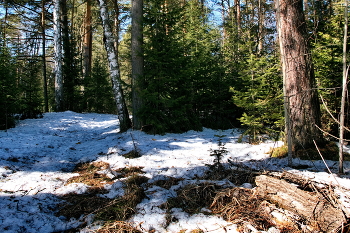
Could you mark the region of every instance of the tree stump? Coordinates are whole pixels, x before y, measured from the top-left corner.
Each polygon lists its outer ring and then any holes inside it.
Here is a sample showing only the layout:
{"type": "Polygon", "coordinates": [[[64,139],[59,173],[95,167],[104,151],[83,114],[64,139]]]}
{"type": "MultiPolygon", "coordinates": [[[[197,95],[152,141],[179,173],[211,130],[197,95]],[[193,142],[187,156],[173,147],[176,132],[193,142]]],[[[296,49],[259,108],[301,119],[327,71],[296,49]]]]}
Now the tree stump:
{"type": "Polygon", "coordinates": [[[323,232],[334,232],[341,228],[346,221],[347,220],[340,207],[333,204],[323,195],[318,192],[311,192],[302,190],[297,187],[297,185],[289,183],[287,181],[265,175],[256,176],[256,183],[258,192],[271,202],[304,218],[306,223],[307,224],[317,228],[323,232]]]}

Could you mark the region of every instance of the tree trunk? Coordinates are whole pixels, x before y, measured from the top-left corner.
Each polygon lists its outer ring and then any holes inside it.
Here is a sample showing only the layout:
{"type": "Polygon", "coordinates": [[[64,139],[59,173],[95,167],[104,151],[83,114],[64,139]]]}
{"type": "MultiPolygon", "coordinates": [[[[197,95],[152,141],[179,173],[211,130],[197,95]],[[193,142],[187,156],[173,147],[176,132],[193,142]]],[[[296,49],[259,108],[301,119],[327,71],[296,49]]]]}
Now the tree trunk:
{"type": "Polygon", "coordinates": [[[261,175],[256,177],[257,192],[272,202],[277,204],[281,208],[291,211],[299,216],[303,217],[309,225],[317,226],[323,232],[336,232],[335,230],[342,226],[342,224],[346,223],[346,217],[343,213],[341,206],[337,203],[331,203],[332,198],[327,197],[327,195],[319,192],[311,192],[305,191],[297,187],[294,183],[292,184],[284,180],[264,175],[261,175]]]}
{"type": "Polygon", "coordinates": [[[236,14],[236,23],[237,27],[238,35],[240,35],[241,29],[241,11],[240,0],[235,0],[236,14]]]}
{"type": "Polygon", "coordinates": [[[86,5],[86,10],[84,24],[84,31],[85,29],[84,35],[83,50],[84,48],[83,63],[83,71],[84,77],[86,77],[90,74],[91,70],[92,58],[92,36],[91,17],[91,0],[87,0],[86,5]]]}
{"type": "Polygon", "coordinates": [[[323,142],[323,138],[321,133],[314,125],[320,126],[320,106],[317,92],[315,89],[316,85],[312,63],[311,54],[309,50],[305,19],[303,11],[303,4],[302,0],[276,0],[277,18],[281,58],[283,65],[283,76],[286,110],[290,120],[291,126],[286,128],[292,129],[286,134],[290,133],[292,138],[293,149],[306,148],[314,145],[313,140],[317,142],[323,142]]]}
{"type": "Polygon", "coordinates": [[[63,111],[63,83],[62,60],[63,56],[62,51],[62,28],[61,21],[62,11],[61,7],[62,3],[60,2],[63,0],[55,0],[54,5],[54,10],[53,15],[54,23],[53,27],[54,31],[54,48],[55,56],[54,54],[55,72],[55,99],[56,109],[54,110],[58,111],[56,112],[63,111]]]}
{"type": "Polygon", "coordinates": [[[48,105],[48,101],[47,82],[46,61],[46,34],[45,15],[45,1],[43,0],[41,1],[42,5],[41,23],[42,37],[42,56],[43,68],[42,66],[43,72],[43,80],[44,106],[44,111],[47,112],[49,111],[48,105]]]}
{"type": "Polygon", "coordinates": [[[144,63],[142,46],[143,40],[142,13],[143,15],[143,0],[132,0],[132,31],[131,40],[132,46],[131,50],[132,56],[132,90],[133,124],[133,129],[141,129],[142,125],[142,120],[138,117],[138,113],[142,106],[142,101],[140,95],[140,89],[141,81],[143,77],[143,69],[144,63]]]}
{"type": "Polygon", "coordinates": [[[344,157],[343,153],[344,139],[344,135],[345,113],[345,107],[346,103],[347,85],[348,74],[347,63],[347,45],[348,23],[348,0],[345,0],[344,19],[345,20],[344,27],[343,49],[343,79],[342,96],[341,101],[340,118],[339,135],[340,133],[339,145],[340,143],[339,154],[339,168],[338,172],[341,174],[345,173],[344,172],[343,163],[344,157]]]}
{"type": "Polygon", "coordinates": [[[120,26],[120,22],[119,18],[120,14],[119,5],[117,0],[115,0],[114,2],[113,0],[114,14],[114,23],[113,32],[115,39],[114,45],[116,52],[116,54],[119,54],[119,38],[120,26]]]}
{"type": "Polygon", "coordinates": [[[114,46],[115,41],[110,23],[107,5],[105,0],[98,0],[100,8],[100,14],[103,26],[104,32],[104,36],[105,50],[106,48],[109,64],[110,72],[116,104],[118,113],[118,117],[120,122],[120,132],[125,132],[131,127],[131,123],[126,105],[122,88],[119,69],[118,60],[115,47],[114,46]]]}
{"type": "Polygon", "coordinates": [[[264,38],[265,34],[264,29],[265,13],[264,4],[262,1],[263,0],[258,0],[258,41],[257,52],[260,56],[263,50],[264,42],[264,38]]]}

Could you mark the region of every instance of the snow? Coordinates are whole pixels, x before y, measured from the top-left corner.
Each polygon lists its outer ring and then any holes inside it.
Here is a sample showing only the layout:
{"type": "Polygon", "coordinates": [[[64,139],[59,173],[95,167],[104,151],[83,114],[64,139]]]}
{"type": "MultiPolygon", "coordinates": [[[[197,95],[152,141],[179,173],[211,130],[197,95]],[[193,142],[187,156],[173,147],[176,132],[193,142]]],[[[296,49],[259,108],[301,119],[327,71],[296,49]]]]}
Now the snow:
{"type": "MultiPolygon", "coordinates": [[[[205,182],[194,178],[201,177],[208,169],[208,164],[213,164],[214,157],[210,156],[210,151],[218,148],[218,135],[221,136],[228,152],[223,158],[222,163],[241,163],[251,168],[278,171],[285,170],[324,184],[333,184],[339,186],[336,191],[346,207],[350,209],[349,193],[350,185],[349,175],[338,176],[327,172],[326,167],[322,161],[309,161],[294,159],[293,163],[297,165],[309,165],[309,169],[299,170],[287,167],[287,159],[269,158],[268,152],[271,148],[281,146],[282,142],[267,141],[258,145],[237,142],[241,132],[237,129],[225,130],[217,130],[205,129],[201,132],[191,131],[181,134],[149,135],[139,131],[131,131],[119,133],[117,115],[86,113],[81,114],[68,111],[57,113],[46,113],[43,118],[20,121],[16,128],[0,132],[0,232],[56,232],[80,226],[80,219],[69,219],[55,215],[61,202],[60,196],[69,193],[83,194],[89,186],[81,183],[73,183],[66,185],[66,180],[79,174],[71,173],[76,164],[83,162],[103,161],[109,163],[112,170],[133,166],[142,166],[149,183],[169,177],[182,178],[182,181],[168,189],[154,185],[146,186],[146,198],[136,207],[136,213],[129,221],[145,232],[152,230],[156,232],[189,232],[195,229],[201,229],[206,232],[237,232],[236,225],[228,222],[216,216],[200,214],[190,215],[177,208],[171,209],[171,214],[179,220],[166,227],[166,210],[159,208],[170,197],[175,197],[177,190],[187,184],[205,182]],[[143,156],[133,159],[124,158],[120,155],[133,149],[135,145],[143,156]]],[[[122,180],[115,180],[115,183],[104,185],[109,192],[100,196],[114,198],[124,195],[122,180]]],[[[235,187],[229,180],[211,181],[225,187],[235,187]]],[[[336,172],[338,162],[326,161],[332,171],[336,172]]],[[[345,173],[349,174],[350,163],[345,161],[345,173]]],[[[97,226],[89,225],[82,232],[87,232],[97,226]]],[[[252,184],[246,183],[242,187],[253,188],[252,184]]],[[[100,172],[107,174],[108,170],[100,172]]]]}

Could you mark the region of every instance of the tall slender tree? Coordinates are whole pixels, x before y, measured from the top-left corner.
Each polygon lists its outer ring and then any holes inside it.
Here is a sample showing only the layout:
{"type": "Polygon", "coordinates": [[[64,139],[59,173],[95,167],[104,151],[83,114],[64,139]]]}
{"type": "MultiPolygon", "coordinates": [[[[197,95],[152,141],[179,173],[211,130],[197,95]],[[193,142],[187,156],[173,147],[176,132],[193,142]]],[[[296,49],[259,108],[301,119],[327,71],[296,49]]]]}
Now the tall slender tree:
{"type": "Polygon", "coordinates": [[[277,11],[277,28],[279,36],[280,51],[283,68],[284,91],[286,108],[287,119],[290,119],[290,126],[286,128],[291,136],[293,149],[305,148],[313,145],[313,139],[317,142],[322,142],[323,138],[322,134],[315,125],[320,125],[320,106],[317,92],[315,89],[316,85],[312,63],[311,54],[309,50],[308,37],[303,9],[303,4],[302,0],[278,0],[275,2],[277,11]]]}
{"type": "Polygon", "coordinates": [[[104,35],[104,42],[109,64],[111,80],[112,80],[114,94],[117,107],[118,116],[120,123],[120,131],[123,132],[131,127],[131,122],[129,116],[128,110],[126,106],[122,85],[120,77],[120,73],[117,54],[116,55],[116,50],[114,46],[115,42],[115,38],[113,34],[112,28],[110,24],[110,19],[106,1],[104,0],[99,0],[99,9],[103,27],[104,35]]]}
{"type": "Polygon", "coordinates": [[[132,7],[131,11],[132,17],[131,45],[132,46],[131,50],[132,56],[131,55],[132,62],[131,60],[132,66],[132,98],[133,120],[133,129],[140,129],[142,125],[142,122],[138,115],[138,113],[142,107],[142,103],[140,95],[140,89],[139,91],[141,81],[143,77],[144,67],[143,48],[142,50],[143,38],[142,16],[143,14],[143,0],[132,0],[132,7]]]}
{"type": "Polygon", "coordinates": [[[92,27],[91,22],[92,18],[91,11],[91,0],[87,0],[86,3],[86,9],[84,23],[84,32],[83,51],[83,73],[86,78],[90,73],[91,71],[92,59],[92,27]]]}
{"type": "Polygon", "coordinates": [[[63,96],[63,78],[62,63],[63,59],[62,48],[62,26],[61,22],[62,12],[62,0],[55,0],[54,3],[54,10],[53,14],[54,20],[54,27],[53,25],[54,33],[54,49],[55,53],[54,57],[55,67],[55,105],[56,103],[55,110],[58,111],[63,111],[64,106],[63,101],[64,101],[63,96]]]}
{"type": "Polygon", "coordinates": [[[46,13],[45,6],[45,1],[43,0],[41,0],[42,11],[41,14],[41,20],[42,40],[42,58],[43,68],[42,66],[43,72],[43,83],[44,103],[44,111],[47,112],[49,111],[48,98],[47,82],[46,55],[46,25],[45,18],[46,16],[45,11],[46,13]]]}
{"type": "Polygon", "coordinates": [[[343,49],[343,79],[342,96],[341,103],[340,114],[339,139],[340,148],[339,151],[339,170],[338,170],[340,174],[344,173],[344,164],[343,166],[344,158],[343,152],[344,140],[344,136],[345,114],[345,109],[347,92],[348,78],[347,56],[347,47],[348,25],[348,0],[345,0],[344,13],[344,21],[345,19],[344,28],[343,49]]]}

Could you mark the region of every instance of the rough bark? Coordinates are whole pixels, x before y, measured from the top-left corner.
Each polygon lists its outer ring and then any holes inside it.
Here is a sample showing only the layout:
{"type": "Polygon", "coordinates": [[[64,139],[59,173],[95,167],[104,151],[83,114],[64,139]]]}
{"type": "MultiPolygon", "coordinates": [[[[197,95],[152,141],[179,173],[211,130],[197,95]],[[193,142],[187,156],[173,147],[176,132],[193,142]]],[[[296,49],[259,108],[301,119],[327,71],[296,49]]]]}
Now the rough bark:
{"type": "Polygon", "coordinates": [[[132,96],[133,104],[132,102],[133,112],[133,129],[141,129],[142,125],[142,120],[138,117],[138,113],[142,107],[142,103],[140,95],[140,86],[141,80],[143,76],[143,69],[144,63],[142,46],[143,40],[142,13],[143,15],[143,0],[132,0],[132,23],[131,42],[132,46],[131,50],[132,56],[132,96]]]}
{"type": "Polygon", "coordinates": [[[47,80],[46,63],[46,33],[45,14],[45,1],[43,0],[41,2],[42,6],[41,19],[42,40],[42,52],[43,68],[42,66],[43,72],[43,84],[44,102],[44,111],[47,112],[49,111],[48,102],[47,80]]]}
{"type": "Polygon", "coordinates": [[[258,43],[257,50],[258,54],[261,54],[263,50],[264,44],[264,38],[265,34],[264,27],[265,15],[264,2],[263,4],[262,0],[259,0],[258,3],[258,38],[258,43]]]}
{"type": "Polygon", "coordinates": [[[240,34],[241,30],[241,5],[240,0],[235,0],[236,14],[236,21],[238,34],[240,34]]]}
{"type": "Polygon", "coordinates": [[[109,64],[110,75],[113,87],[114,95],[116,103],[118,113],[118,117],[120,124],[120,132],[123,132],[127,130],[131,127],[131,123],[125,101],[120,77],[120,73],[119,69],[118,60],[115,47],[114,48],[115,41],[110,23],[110,21],[106,1],[104,0],[98,0],[100,8],[100,14],[103,26],[104,34],[104,42],[109,64]]]}
{"type": "Polygon", "coordinates": [[[56,111],[63,111],[63,80],[62,61],[63,57],[62,50],[62,28],[61,21],[62,11],[61,7],[62,3],[61,4],[62,0],[55,0],[54,5],[54,10],[53,15],[54,23],[53,27],[54,31],[54,49],[55,77],[55,97],[56,111]]]}
{"type": "Polygon", "coordinates": [[[286,114],[289,114],[289,118],[292,125],[290,126],[292,138],[293,148],[297,149],[313,146],[313,139],[317,142],[323,142],[322,134],[314,125],[320,126],[320,106],[317,92],[315,89],[316,85],[312,63],[311,54],[309,50],[308,39],[306,28],[305,17],[303,11],[303,4],[302,0],[276,0],[277,19],[281,58],[283,65],[283,70],[284,92],[286,99],[287,110],[286,114]]]}
{"type": "Polygon", "coordinates": [[[300,189],[294,184],[288,183],[287,181],[264,175],[256,176],[256,182],[258,192],[272,202],[285,209],[291,211],[300,216],[306,219],[307,224],[319,227],[322,232],[332,232],[341,227],[343,223],[346,223],[346,219],[340,207],[333,204],[335,203],[330,203],[325,196],[320,194],[320,193],[304,191],[300,189]]]}
{"type": "Polygon", "coordinates": [[[91,0],[87,0],[86,5],[86,9],[84,23],[84,36],[83,47],[84,51],[83,60],[83,69],[84,77],[86,77],[90,74],[91,70],[92,58],[92,35],[91,16],[91,0]]]}
{"type": "Polygon", "coordinates": [[[347,58],[347,50],[348,18],[348,1],[345,1],[344,12],[344,21],[345,19],[344,27],[343,48],[343,79],[342,92],[341,105],[339,117],[340,118],[339,135],[339,170],[338,170],[340,174],[344,173],[343,161],[344,159],[343,151],[344,141],[344,135],[345,113],[345,109],[346,101],[348,77],[347,58]]]}

